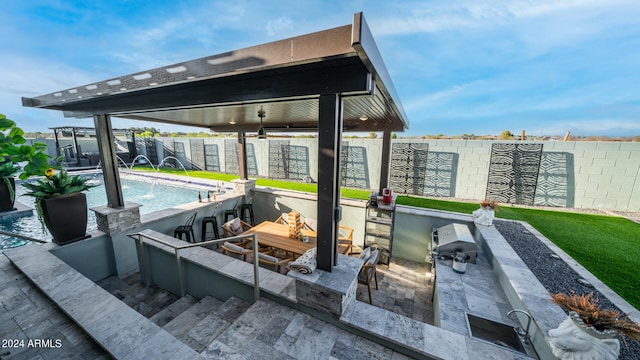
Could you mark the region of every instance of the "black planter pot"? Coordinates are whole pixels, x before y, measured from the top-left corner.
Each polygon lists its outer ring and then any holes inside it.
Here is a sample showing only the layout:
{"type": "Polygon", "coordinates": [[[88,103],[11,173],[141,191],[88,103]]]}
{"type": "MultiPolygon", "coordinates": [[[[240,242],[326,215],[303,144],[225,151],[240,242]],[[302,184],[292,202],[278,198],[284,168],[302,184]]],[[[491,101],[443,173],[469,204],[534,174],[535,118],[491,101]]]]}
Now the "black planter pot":
{"type": "MultiPolygon", "coordinates": [[[[4,180],[0,178],[0,212],[15,210],[14,204],[15,198],[11,200],[10,191],[6,184],[4,180]]],[[[15,195],[15,179],[12,177],[8,177],[9,181],[13,190],[13,194],[15,195]]]]}
{"type": "Polygon", "coordinates": [[[72,193],[48,198],[44,198],[40,201],[46,226],[53,237],[53,241],[59,245],[63,245],[87,238],[86,232],[87,222],[87,208],[86,197],[84,193],[72,193]]]}

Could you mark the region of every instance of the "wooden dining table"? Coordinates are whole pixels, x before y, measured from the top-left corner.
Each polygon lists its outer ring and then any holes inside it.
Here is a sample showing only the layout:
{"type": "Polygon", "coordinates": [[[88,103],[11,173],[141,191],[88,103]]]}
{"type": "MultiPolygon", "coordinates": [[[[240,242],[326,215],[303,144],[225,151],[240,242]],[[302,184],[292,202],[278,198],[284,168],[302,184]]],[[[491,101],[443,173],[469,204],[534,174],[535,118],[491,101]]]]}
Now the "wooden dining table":
{"type": "Polygon", "coordinates": [[[270,221],[265,221],[247,230],[242,234],[252,234],[254,233],[258,235],[258,243],[262,246],[280,249],[297,255],[301,255],[306,251],[312,248],[316,247],[317,239],[317,235],[315,231],[302,229],[303,236],[307,236],[309,238],[309,242],[305,242],[289,237],[289,226],[270,221]]]}

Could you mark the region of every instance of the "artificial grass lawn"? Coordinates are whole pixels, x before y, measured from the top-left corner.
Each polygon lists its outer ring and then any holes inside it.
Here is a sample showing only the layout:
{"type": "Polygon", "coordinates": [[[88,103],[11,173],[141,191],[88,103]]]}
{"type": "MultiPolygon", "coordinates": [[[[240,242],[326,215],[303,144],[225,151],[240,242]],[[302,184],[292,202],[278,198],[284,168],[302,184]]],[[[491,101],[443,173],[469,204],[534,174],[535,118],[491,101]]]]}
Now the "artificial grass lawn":
{"type": "MultiPolygon", "coordinates": [[[[640,266],[640,225],[624,218],[617,217],[531,209],[503,206],[496,213],[497,218],[526,221],[577,261],[637,309],[640,309],[640,290],[638,286],[638,270],[640,266]]],[[[469,203],[427,199],[408,196],[398,196],[397,203],[403,205],[469,214],[478,207],[478,203],[469,203]]],[[[255,184],[262,186],[317,193],[317,184],[311,184],[258,178],[255,184]]],[[[228,181],[238,178],[238,176],[202,171],[189,171],[189,175],[194,177],[228,181]]],[[[367,199],[370,191],[342,188],[341,193],[343,198],[367,199]]],[[[180,169],[159,169],[164,172],[184,175],[184,171],[180,169]]]]}

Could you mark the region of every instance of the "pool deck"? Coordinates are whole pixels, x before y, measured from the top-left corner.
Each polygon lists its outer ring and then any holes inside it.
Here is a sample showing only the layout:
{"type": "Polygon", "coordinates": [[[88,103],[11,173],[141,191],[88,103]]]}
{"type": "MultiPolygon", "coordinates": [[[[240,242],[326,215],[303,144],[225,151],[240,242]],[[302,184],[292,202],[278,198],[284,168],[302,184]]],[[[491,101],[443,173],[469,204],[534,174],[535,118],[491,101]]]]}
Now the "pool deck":
{"type": "MultiPolygon", "coordinates": [[[[66,298],[79,290],[78,286],[94,289],[95,284],[89,284],[79,278],[80,285],[76,282],[62,282],[53,280],[55,275],[50,269],[62,266],[46,249],[56,245],[50,244],[31,244],[23,247],[6,250],[4,255],[0,256],[0,283],[3,289],[0,293],[2,319],[10,326],[3,327],[2,339],[41,339],[45,337],[62,340],[63,347],[55,349],[41,348],[35,349],[26,347],[12,350],[35,356],[47,352],[42,358],[63,353],[81,355],[85,358],[108,358],[109,356],[63,313],[74,314],[74,310],[61,309],[46,297],[58,295],[66,298]],[[35,271],[30,282],[10,261],[29,261],[21,267],[26,272],[35,271]],[[37,286],[53,291],[55,295],[41,293],[37,286]],[[50,259],[58,264],[46,264],[50,259]],[[51,332],[53,326],[59,332],[51,332]],[[41,255],[44,250],[48,256],[41,255]],[[32,255],[37,258],[28,260],[32,255]]],[[[433,357],[458,359],[475,358],[480,354],[490,354],[495,358],[514,359],[513,353],[496,351],[495,347],[481,343],[469,338],[422,323],[359,301],[354,301],[339,320],[368,333],[374,333],[385,336],[393,343],[411,345],[422,344],[421,348],[433,357]]],[[[624,310],[625,303],[616,302],[617,295],[594,279],[594,284],[600,291],[613,293],[612,300],[624,310]]],[[[402,354],[388,350],[386,358],[401,359],[406,357],[402,354]]],[[[594,276],[577,266],[576,270],[588,280],[594,276]]],[[[249,264],[236,264],[232,267],[230,263],[224,266],[226,272],[238,265],[244,266],[249,264]]],[[[91,319],[93,310],[83,315],[91,319]]],[[[183,346],[175,342],[177,347],[175,354],[183,346]]],[[[281,289],[291,297],[291,290],[281,289]]],[[[186,353],[193,354],[187,349],[182,349],[186,353]]],[[[309,320],[311,325],[316,326],[314,321],[309,320]]],[[[66,301],[72,306],[77,303],[66,301]]],[[[202,256],[194,252],[194,256],[202,256]]]]}
{"type": "MultiPolygon", "coordinates": [[[[54,244],[32,244],[22,247],[5,250],[0,257],[0,320],[9,324],[0,331],[0,339],[61,339],[63,346],[58,348],[26,347],[11,350],[18,357],[52,358],[64,353],[87,358],[126,358],[127,354],[118,349],[137,349],[141,351],[162,349],[157,358],[166,358],[169,351],[175,357],[191,358],[195,354],[174,338],[140,319],[150,336],[140,343],[140,338],[119,338],[119,342],[111,343],[114,334],[127,329],[119,329],[123,324],[108,317],[122,318],[121,311],[127,314],[126,319],[138,319],[137,315],[121,306],[117,301],[102,299],[107,297],[95,284],[73,270],[63,277],[52,270],[69,267],[48,251],[54,244]],[[110,311],[95,311],[95,305],[71,294],[88,292],[95,301],[103,301],[110,311]],[[104,320],[114,325],[105,328],[94,316],[108,316],[104,320]],[[61,281],[65,276],[78,280],[73,282],[61,281]]],[[[398,345],[410,349],[410,353],[432,358],[471,359],[486,356],[499,359],[511,359],[522,358],[513,353],[459,334],[424,323],[361,301],[353,301],[339,318],[339,323],[357,329],[384,344],[398,345]]],[[[505,271],[516,275],[510,280],[537,322],[542,336],[558,324],[563,312],[549,315],[546,289],[532,285],[532,274],[526,272],[526,267],[501,237],[495,227],[480,227],[479,229],[498,264],[505,271]],[[536,287],[536,294],[530,291],[536,287]]],[[[569,256],[529,225],[522,224],[542,241],[577,272],[636,322],[640,322],[640,313],[569,256]]],[[[252,283],[247,276],[252,270],[249,264],[201,252],[207,249],[189,249],[184,255],[195,263],[218,269],[226,275],[246,283],[252,283]]],[[[261,277],[266,283],[266,290],[285,297],[290,301],[297,302],[290,277],[276,275],[261,270],[261,277]]],[[[452,214],[421,209],[417,210],[405,209],[434,216],[452,216],[452,214]]],[[[404,359],[405,355],[390,349],[381,358],[404,359]]],[[[456,214],[461,221],[469,221],[470,215],[456,214]]],[[[346,353],[341,356],[331,353],[334,358],[349,358],[346,353]]],[[[382,349],[389,349],[383,345],[367,340],[382,349]]],[[[0,348],[0,356],[4,359],[3,353],[9,350],[0,348]]],[[[194,179],[198,183],[206,183],[206,180],[194,179]]],[[[308,326],[317,327],[313,320],[308,326]]],[[[295,341],[314,341],[303,338],[295,341]]]]}

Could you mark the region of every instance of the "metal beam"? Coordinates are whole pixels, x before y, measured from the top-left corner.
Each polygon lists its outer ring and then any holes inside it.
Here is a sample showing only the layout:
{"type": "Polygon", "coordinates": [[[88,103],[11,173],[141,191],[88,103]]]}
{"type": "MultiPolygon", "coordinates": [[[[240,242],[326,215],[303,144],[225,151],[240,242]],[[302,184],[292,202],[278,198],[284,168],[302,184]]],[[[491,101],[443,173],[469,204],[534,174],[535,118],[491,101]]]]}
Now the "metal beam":
{"type": "Polygon", "coordinates": [[[94,121],[102,168],[103,175],[107,197],[107,206],[113,208],[119,208],[124,207],[124,201],[122,193],[122,189],[118,169],[118,163],[115,145],[115,137],[113,133],[110,116],[108,115],[94,115],[94,121]]]}
{"type": "Polygon", "coordinates": [[[237,75],[232,78],[215,78],[146,89],[142,91],[123,92],[101,97],[83,99],[50,105],[37,105],[37,101],[31,106],[64,111],[65,117],[79,117],[105,113],[114,115],[164,109],[187,108],[215,104],[223,104],[293,98],[302,98],[306,96],[316,96],[321,93],[370,93],[371,80],[368,70],[361,64],[347,59],[347,64],[340,67],[326,66],[322,67],[306,65],[291,68],[288,72],[269,70],[256,74],[252,73],[237,75]]]}
{"type": "Polygon", "coordinates": [[[340,215],[339,201],[340,197],[340,153],[342,130],[342,99],[336,94],[320,95],[319,102],[318,167],[318,191],[317,214],[318,221],[317,256],[317,265],[319,269],[331,272],[333,266],[337,264],[337,244],[340,215]]]}
{"type": "Polygon", "coordinates": [[[237,139],[238,154],[239,168],[239,175],[241,180],[247,180],[248,178],[247,158],[246,145],[246,137],[244,132],[238,132],[237,139]]]}
{"type": "Polygon", "coordinates": [[[388,187],[389,168],[390,160],[390,151],[391,135],[391,131],[384,131],[382,139],[383,141],[382,145],[381,164],[379,182],[379,194],[382,194],[384,188],[388,187]]]}

